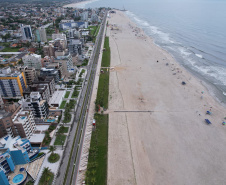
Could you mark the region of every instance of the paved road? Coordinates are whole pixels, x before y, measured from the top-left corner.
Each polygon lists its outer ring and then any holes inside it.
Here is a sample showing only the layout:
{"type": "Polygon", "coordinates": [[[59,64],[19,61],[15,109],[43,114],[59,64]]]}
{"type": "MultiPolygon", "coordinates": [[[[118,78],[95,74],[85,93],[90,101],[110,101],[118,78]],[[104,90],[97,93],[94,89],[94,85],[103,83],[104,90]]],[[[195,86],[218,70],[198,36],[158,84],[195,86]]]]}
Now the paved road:
{"type": "Polygon", "coordinates": [[[78,171],[81,152],[86,125],[87,117],[86,118],[87,107],[89,107],[90,99],[92,92],[94,79],[97,65],[98,57],[99,59],[100,48],[103,37],[103,33],[105,28],[106,22],[106,18],[107,12],[103,21],[98,36],[97,36],[93,54],[90,60],[90,63],[87,69],[88,69],[86,80],[87,80],[84,84],[82,90],[80,99],[78,103],[78,107],[75,113],[75,116],[69,138],[64,153],[64,157],[62,161],[58,175],[56,179],[55,184],[60,185],[66,184],[67,185],[76,184],[77,173],[78,171]],[[67,168],[69,160],[70,160],[69,168],[67,173],[67,168]],[[79,144],[80,140],[82,142],[79,144]],[[77,133],[76,135],[76,131],[77,129],[77,133]],[[71,150],[73,150],[72,152],[71,154],[71,150]],[[72,154],[71,156],[69,155],[72,154]],[[65,178],[65,183],[64,181],[65,178]]]}

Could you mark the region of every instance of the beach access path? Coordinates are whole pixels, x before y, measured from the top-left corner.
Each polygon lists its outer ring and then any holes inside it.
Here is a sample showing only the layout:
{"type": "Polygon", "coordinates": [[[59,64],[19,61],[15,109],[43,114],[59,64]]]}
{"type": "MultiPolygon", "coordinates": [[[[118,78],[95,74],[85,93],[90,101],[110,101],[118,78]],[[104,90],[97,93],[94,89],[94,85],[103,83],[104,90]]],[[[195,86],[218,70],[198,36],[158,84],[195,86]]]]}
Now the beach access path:
{"type": "Polygon", "coordinates": [[[111,63],[109,93],[109,127],[108,150],[108,185],[131,185],[135,184],[142,185],[188,185],[195,184],[204,185],[225,184],[226,180],[225,172],[226,170],[226,127],[221,124],[226,113],[226,109],[213,99],[205,88],[198,79],[194,77],[175,61],[172,56],[154,44],[151,38],[147,37],[141,29],[137,28],[135,24],[131,22],[123,12],[118,11],[114,14],[110,14],[108,21],[109,25],[107,31],[110,40],[111,56],[111,63]],[[204,121],[207,117],[213,124],[207,125],[204,121]],[[206,110],[211,110],[212,115],[205,115],[206,110]],[[183,80],[187,85],[182,85],[183,80]]]}

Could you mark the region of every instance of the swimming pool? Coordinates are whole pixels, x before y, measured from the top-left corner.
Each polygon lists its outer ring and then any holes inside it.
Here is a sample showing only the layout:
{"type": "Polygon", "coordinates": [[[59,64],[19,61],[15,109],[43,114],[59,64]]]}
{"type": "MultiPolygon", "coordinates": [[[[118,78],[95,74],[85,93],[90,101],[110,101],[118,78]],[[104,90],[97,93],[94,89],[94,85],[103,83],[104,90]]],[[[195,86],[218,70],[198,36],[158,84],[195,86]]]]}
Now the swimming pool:
{"type": "Polygon", "coordinates": [[[54,122],[56,120],[54,119],[47,119],[47,122],[54,122]]]}
{"type": "Polygon", "coordinates": [[[24,175],[23,174],[20,174],[16,175],[13,179],[13,183],[17,184],[21,182],[24,178],[24,175]]]}

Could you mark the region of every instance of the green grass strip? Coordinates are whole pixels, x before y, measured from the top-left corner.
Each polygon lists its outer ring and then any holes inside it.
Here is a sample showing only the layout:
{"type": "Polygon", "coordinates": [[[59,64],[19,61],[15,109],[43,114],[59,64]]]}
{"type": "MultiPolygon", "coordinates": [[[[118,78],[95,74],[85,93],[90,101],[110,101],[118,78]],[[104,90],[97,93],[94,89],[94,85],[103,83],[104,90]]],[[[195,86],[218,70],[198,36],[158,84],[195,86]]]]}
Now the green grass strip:
{"type": "Polygon", "coordinates": [[[102,185],[106,185],[107,183],[107,161],[108,141],[108,114],[105,115],[95,114],[96,124],[96,128],[92,133],[90,148],[89,152],[88,165],[86,173],[86,181],[85,179],[86,184],[102,185]]]}
{"type": "Polygon", "coordinates": [[[64,109],[65,105],[66,105],[66,101],[62,101],[61,106],[60,104],[60,109],[64,109]]]}
{"type": "Polygon", "coordinates": [[[66,137],[66,135],[60,134],[59,133],[56,137],[54,144],[55,145],[63,145],[65,141],[66,137]]]}
{"type": "Polygon", "coordinates": [[[109,38],[110,37],[105,37],[104,46],[105,50],[103,51],[102,62],[101,66],[104,67],[110,67],[110,55],[111,57],[110,53],[109,38]]]}
{"type": "Polygon", "coordinates": [[[70,94],[70,91],[67,91],[64,98],[68,98],[70,94]]]}

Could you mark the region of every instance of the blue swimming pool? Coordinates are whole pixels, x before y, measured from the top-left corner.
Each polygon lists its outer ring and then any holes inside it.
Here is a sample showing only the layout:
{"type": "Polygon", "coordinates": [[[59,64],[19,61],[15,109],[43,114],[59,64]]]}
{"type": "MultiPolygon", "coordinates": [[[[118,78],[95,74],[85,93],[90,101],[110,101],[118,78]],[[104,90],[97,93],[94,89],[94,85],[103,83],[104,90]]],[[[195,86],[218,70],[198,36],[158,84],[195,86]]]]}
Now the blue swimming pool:
{"type": "Polygon", "coordinates": [[[47,119],[47,122],[54,122],[56,120],[54,119],[47,119]]]}
{"type": "Polygon", "coordinates": [[[13,183],[19,184],[17,183],[19,183],[23,180],[24,176],[23,174],[20,174],[16,175],[13,179],[13,183]]]}

